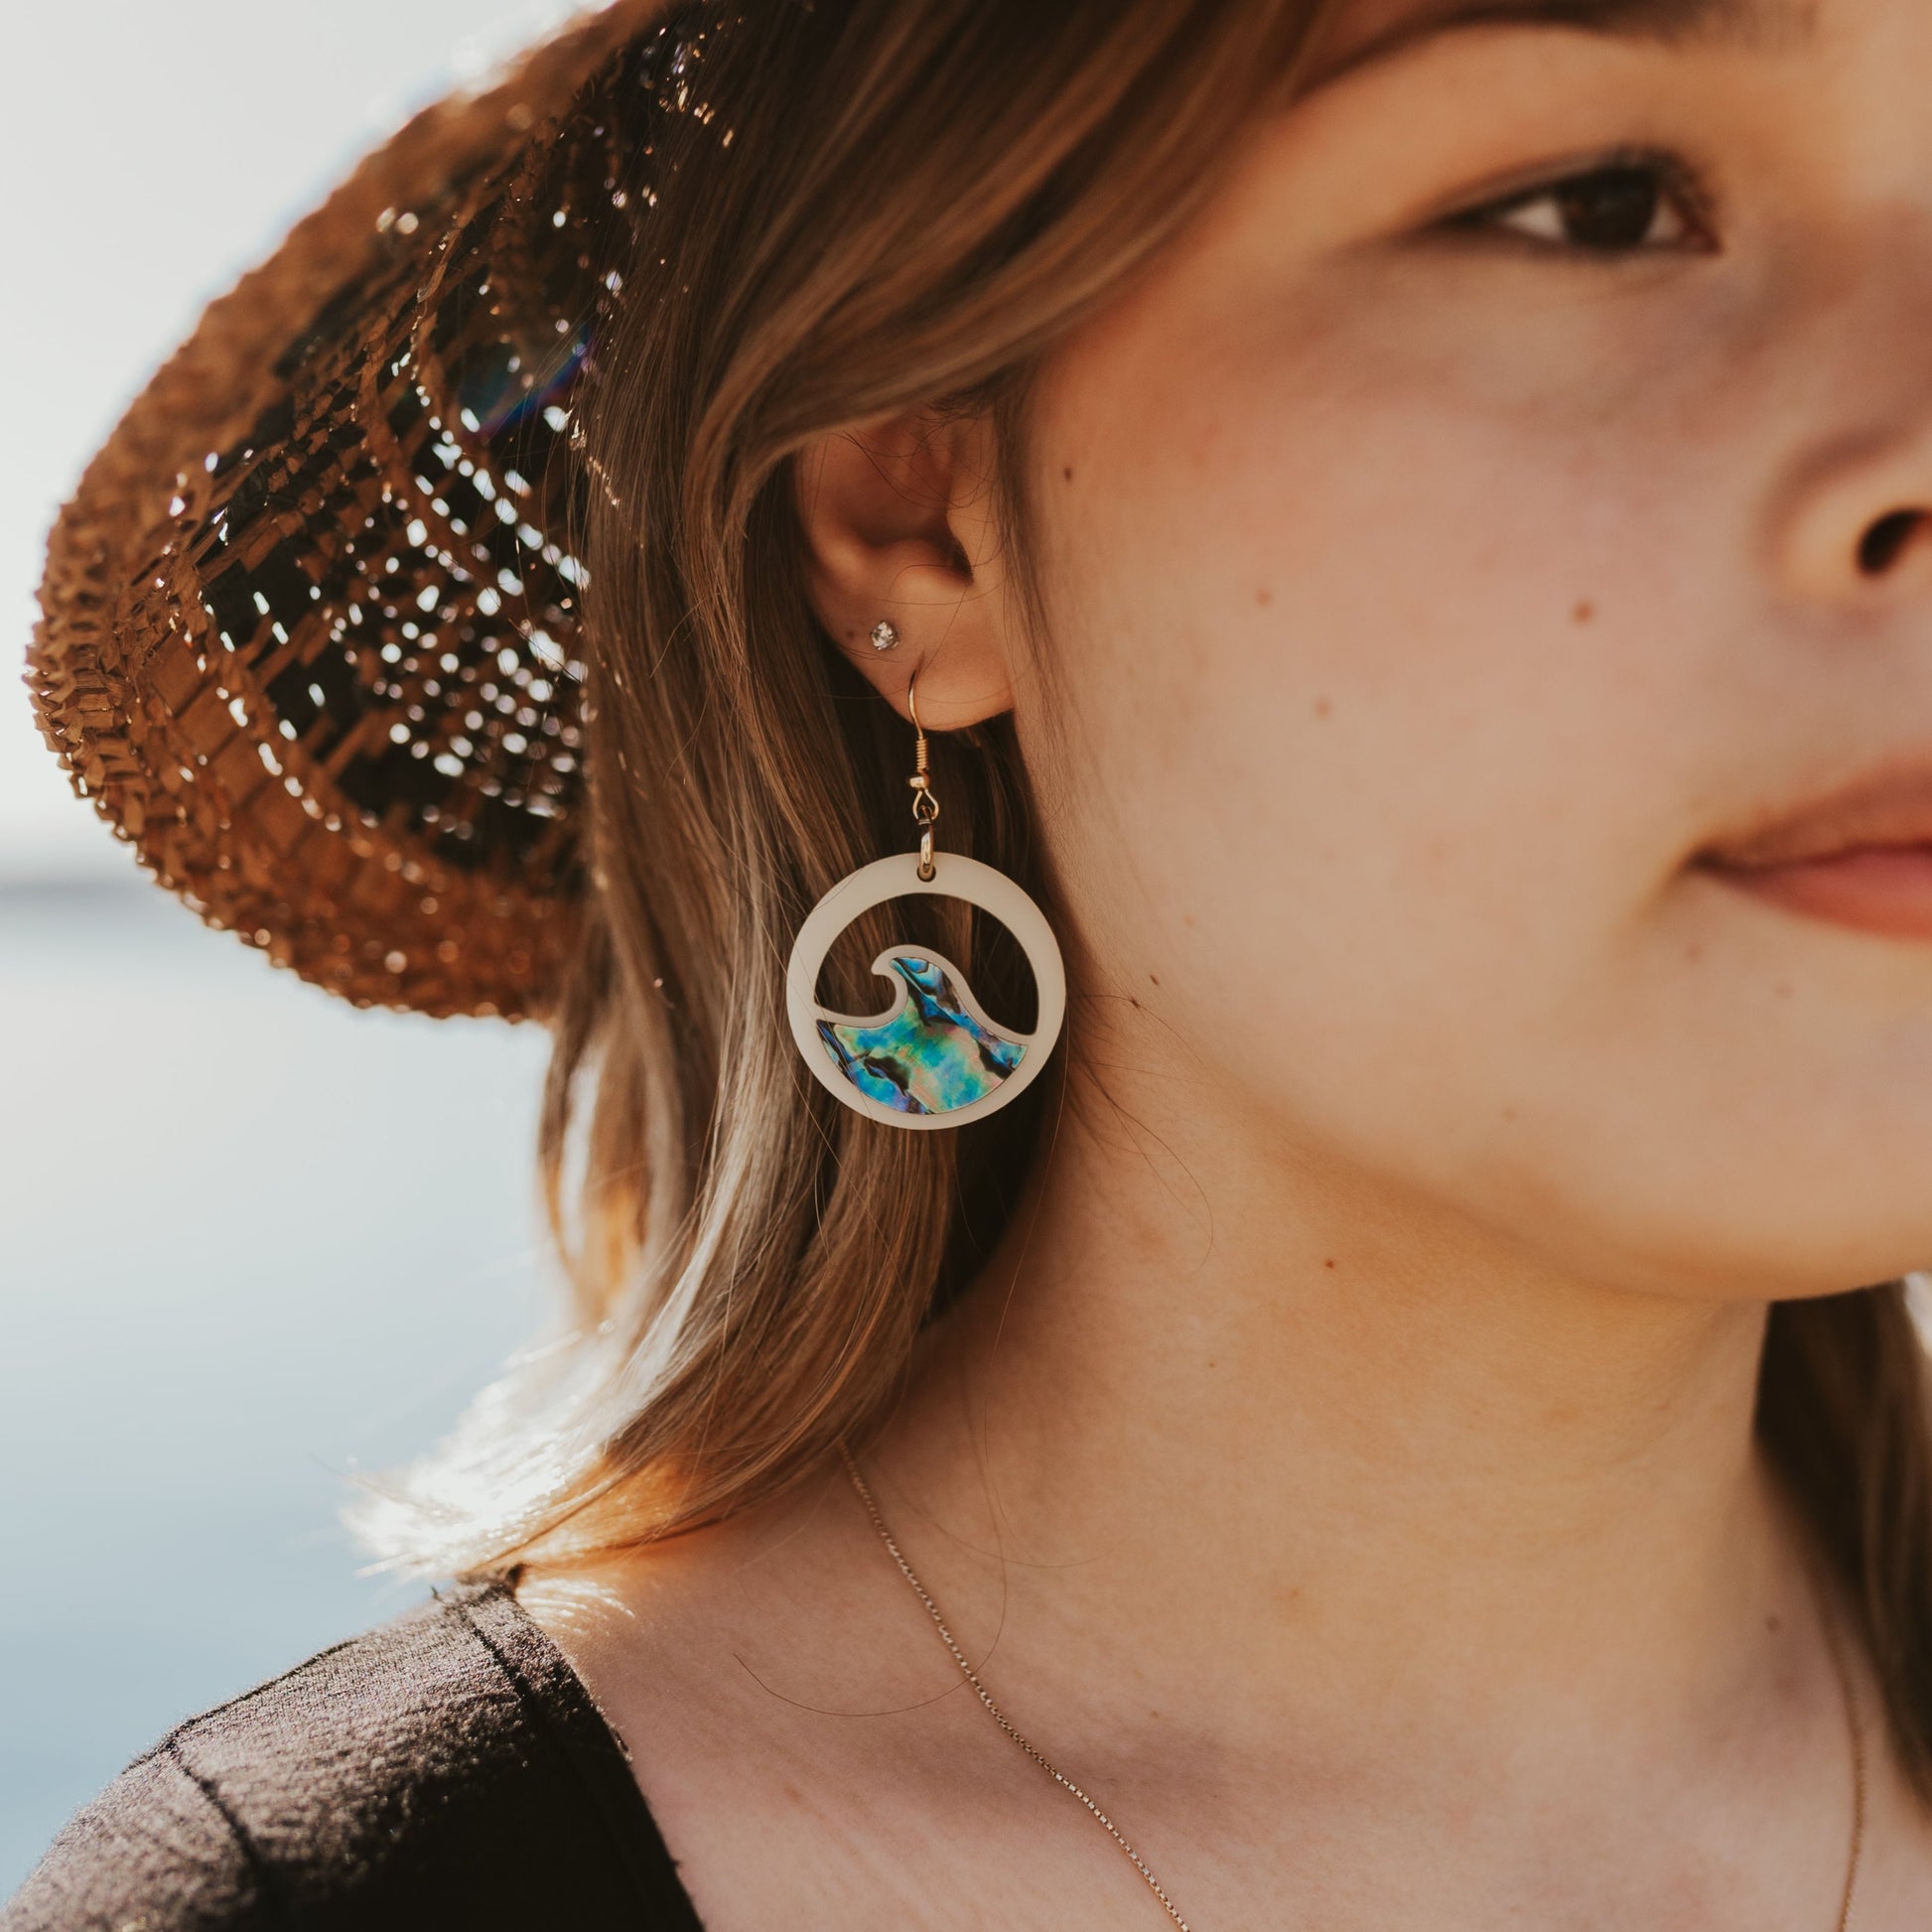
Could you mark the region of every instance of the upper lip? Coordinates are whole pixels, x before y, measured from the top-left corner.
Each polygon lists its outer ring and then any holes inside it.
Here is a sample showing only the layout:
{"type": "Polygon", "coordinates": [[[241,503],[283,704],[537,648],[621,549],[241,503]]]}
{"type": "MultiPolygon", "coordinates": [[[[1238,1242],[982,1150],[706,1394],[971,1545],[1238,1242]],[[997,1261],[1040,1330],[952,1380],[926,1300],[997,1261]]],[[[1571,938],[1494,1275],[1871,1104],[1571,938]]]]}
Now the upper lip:
{"type": "Polygon", "coordinates": [[[1858,849],[1932,846],[1932,763],[1921,761],[1882,769],[1794,808],[1765,813],[1740,835],[1708,846],[1700,855],[1702,863],[1737,870],[1762,870],[1824,861],[1858,849]]]}

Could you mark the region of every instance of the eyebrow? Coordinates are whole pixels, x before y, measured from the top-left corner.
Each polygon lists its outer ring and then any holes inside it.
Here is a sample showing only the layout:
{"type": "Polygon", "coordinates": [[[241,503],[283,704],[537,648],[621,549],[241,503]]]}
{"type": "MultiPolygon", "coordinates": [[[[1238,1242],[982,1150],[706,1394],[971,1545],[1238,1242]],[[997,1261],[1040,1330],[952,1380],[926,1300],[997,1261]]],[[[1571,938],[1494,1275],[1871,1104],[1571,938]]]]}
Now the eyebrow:
{"type": "Polygon", "coordinates": [[[1719,41],[1750,46],[1782,45],[1808,38],[1814,25],[1814,0],[1441,0],[1363,41],[1332,64],[1317,63],[1310,84],[1318,87],[1355,69],[1449,33],[1487,26],[1550,27],[1670,44],[1719,41]]]}

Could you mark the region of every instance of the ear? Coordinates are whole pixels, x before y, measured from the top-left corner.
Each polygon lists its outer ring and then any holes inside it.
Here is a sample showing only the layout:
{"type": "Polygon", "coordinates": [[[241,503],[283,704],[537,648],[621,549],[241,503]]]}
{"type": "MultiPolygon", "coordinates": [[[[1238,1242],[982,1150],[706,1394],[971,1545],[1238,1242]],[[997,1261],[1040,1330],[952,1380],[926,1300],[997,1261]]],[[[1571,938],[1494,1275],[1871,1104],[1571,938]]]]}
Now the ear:
{"type": "Polygon", "coordinates": [[[797,509],[807,551],[807,593],[830,638],[903,717],[907,714],[905,691],[916,676],[920,721],[933,730],[959,729],[1007,711],[1012,706],[1010,602],[999,557],[991,424],[984,419],[916,412],[829,435],[799,454],[794,467],[797,509]],[[888,651],[875,648],[871,634],[882,620],[893,625],[900,641],[888,651]]]}

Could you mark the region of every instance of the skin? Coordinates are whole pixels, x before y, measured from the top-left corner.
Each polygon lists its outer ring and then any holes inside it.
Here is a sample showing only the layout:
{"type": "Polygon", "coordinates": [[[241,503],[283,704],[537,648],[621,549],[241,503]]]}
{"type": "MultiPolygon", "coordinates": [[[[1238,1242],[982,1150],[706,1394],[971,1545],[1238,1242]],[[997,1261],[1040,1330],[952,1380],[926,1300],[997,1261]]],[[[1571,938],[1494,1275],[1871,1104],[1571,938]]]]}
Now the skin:
{"type": "MultiPolygon", "coordinates": [[[[1918,530],[1875,572],[1859,555],[1875,522],[1931,506],[1932,17],[1919,0],[1825,0],[1667,41],[1502,22],[1373,48],[1426,10],[1392,3],[1343,10],[1326,82],[1265,129],[1184,241],[1051,358],[1031,448],[1047,639],[1031,638],[992,521],[986,425],[894,423],[828,441],[800,470],[819,611],[888,698],[943,729],[1012,708],[1034,770],[1078,985],[1069,1106],[1004,1249],[928,1351],[868,1470],[890,1522],[1009,1715],[1115,1817],[1194,1927],[1464,1932],[1508,1926],[1826,1932],[1836,1921],[1852,1811],[1848,1729],[1801,1545],[1752,1446],[1753,1384],[1767,1304],[1890,1278],[1932,1255],[1932,943],[1806,917],[1696,863],[1709,846],[1888,762],[1932,759],[1932,541],[1918,530]],[[1699,204],[1616,255],[1570,246],[1548,200],[1447,220],[1636,146],[1680,156],[1699,204]],[[906,640],[884,658],[862,641],[883,615],[906,640]]],[[[1013,1748],[970,1696],[837,1469],[786,1504],[647,1554],[529,1576],[521,1592],[613,1718],[710,1929],[1157,1925],[1162,1910],[1101,1831],[1013,1748]]],[[[1932,1832],[1880,1740],[1875,1688],[1854,1660],[1872,1778],[1860,1932],[1923,1926],[1932,1910],[1932,1832]]]]}

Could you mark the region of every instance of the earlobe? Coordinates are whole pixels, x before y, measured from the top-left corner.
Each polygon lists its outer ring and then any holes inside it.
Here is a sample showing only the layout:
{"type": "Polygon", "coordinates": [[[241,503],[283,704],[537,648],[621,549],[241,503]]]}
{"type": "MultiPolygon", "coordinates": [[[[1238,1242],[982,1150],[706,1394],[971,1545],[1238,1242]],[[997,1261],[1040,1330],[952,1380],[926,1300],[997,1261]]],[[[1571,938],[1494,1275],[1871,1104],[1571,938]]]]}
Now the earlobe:
{"type": "Polygon", "coordinates": [[[831,640],[903,716],[905,687],[917,675],[921,716],[931,730],[957,729],[999,714],[1011,707],[1008,644],[1010,607],[998,561],[989,425],[977,420],[919,412],[826,436],[794,460],[795,502],[805,545],[808,596],[831,640]],[[898,641],[881,649],[874,637],[884,624],[898,641]]]}

